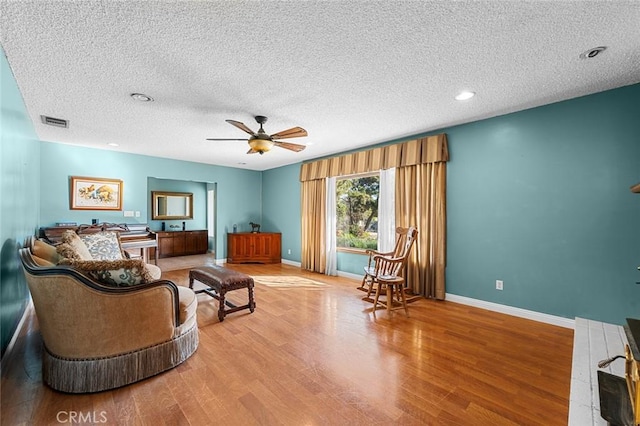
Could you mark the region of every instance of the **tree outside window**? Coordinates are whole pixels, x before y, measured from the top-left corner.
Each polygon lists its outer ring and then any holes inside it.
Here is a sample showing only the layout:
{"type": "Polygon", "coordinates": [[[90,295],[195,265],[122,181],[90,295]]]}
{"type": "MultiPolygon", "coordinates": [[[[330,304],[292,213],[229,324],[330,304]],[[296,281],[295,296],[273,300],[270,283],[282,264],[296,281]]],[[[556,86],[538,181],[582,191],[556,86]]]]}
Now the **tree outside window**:
{"type": "Polygon", "coordinates": [[[372,249],[377,249],[378,202],[380,182],[379,174],[340,179],[336,181],[337,229],[337,248],[372,249]]]}

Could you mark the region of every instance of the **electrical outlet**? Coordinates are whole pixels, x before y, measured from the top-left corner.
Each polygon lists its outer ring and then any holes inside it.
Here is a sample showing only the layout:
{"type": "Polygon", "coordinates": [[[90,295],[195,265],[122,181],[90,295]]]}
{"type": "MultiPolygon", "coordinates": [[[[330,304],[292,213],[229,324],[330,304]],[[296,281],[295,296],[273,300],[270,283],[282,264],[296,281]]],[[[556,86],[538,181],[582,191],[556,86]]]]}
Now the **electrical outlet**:
{"type": "Polygon", "coordinates": [[[135,211],[135,217],[139,217],[141,216],[141,212],[139,211],[135,211]]]}
{"type": "Polygon", "coordinates": [[[496,289],[499,290],[503,290],[503,281],[501,280],[496,280],[496,289]]]}
{"type": "Polygon", "coordinates": [[[288,249],[288,254],[291,254],[291,249],[288,249]]]}

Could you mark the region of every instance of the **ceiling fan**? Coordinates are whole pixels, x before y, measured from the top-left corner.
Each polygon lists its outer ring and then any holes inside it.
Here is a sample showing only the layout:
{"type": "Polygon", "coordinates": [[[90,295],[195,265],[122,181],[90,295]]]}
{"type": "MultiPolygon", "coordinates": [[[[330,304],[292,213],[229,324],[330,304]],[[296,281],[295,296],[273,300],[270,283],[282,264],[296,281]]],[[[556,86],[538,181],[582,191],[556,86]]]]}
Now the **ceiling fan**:
{"type": "Polygon", "coordinates": [[[206,139],[213,141],[247,141],[250,147],[248,154],[252,154],[256,153],[263,154],[271,149],[274,145],[286,149],[297,152],[303,151],[306,147],[305,145],[296,144],[275,140],[290,138],[303,137],[307,136],[306,130],[300,127],[295,127],[269,135],[264,131],[262,125],[267,121],[267,117],[263,116],[255,116],[256,122],[260,124],[260,128],[256,133],[241,122],[229,119],[224,120],[252,136],[248,139],[206,139]]]}

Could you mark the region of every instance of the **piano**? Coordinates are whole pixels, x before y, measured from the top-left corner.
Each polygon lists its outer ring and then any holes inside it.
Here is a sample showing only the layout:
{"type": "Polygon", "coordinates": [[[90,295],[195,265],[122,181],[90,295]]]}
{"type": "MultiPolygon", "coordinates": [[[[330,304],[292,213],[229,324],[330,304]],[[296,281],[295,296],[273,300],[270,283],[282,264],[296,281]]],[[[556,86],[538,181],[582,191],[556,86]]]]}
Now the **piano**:
{"type": "Polygon", "coordinates": [[[119,232],[122,248],[130,254],[134,258],[138,257],[143,259],[145,263],[149,263],[149,250],[154,247],[154,262],[157,266],[158,256],[158,244],[156,232],[151,231],[147,224],[117,224],[104,222],[104,223],[90,225],[46,227],[40,228],[39,237],[44,239],[54,245],[58,244],[64,231],[69,230],[73,230],[79,234],[106,231],[114,231],[119,232]]]}

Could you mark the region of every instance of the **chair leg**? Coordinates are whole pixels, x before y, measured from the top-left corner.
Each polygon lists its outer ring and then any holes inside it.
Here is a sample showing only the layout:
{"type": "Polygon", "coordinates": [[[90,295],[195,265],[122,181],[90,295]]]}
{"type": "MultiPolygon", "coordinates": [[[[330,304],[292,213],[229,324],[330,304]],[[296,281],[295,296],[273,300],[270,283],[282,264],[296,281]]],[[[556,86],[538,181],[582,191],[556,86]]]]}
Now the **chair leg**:
{"type": "Polygon", "coordinates": [[[368,285],[367,296],[365,297],[369,298],[371,297],[371,293],[374,291],[374,287],[375,281],[372,277],[369,277],[368,285]]]}
{"type": "Polygon", "coordinates": [[[391,282],[381,282],[376,280],[377,284],[375,298],[373,302],[374,304],[374,314],[379,305],[384,306],[389,314],[394,310],[403,308],[405,312],[406,317],[409,317],[406,297],[404,293],[403,283],[391,282]],[[383,302],[378,299],[383,291],[386,293],[386,301],[383,302]],[[402,306],[395,307],[393,306],[396,301],[402,306]]]}
{"type": "Polygon", "coordinates": [[[357,287],[357,289],[362,291],[367,292],[366,298],[370,298],[374,288],[374,282],[373,278],[369,275],[365,275],[362,280],[361,285],[360,287],[357,287]]]}
{"type": "Polygon", "coordinates": [[[374,313],[378,306],[380,293],[382,292],[382,285],[379,281],[377,284],[377,285],[375,297],[373,304],[374,304],[374,313]]]}
{"type": "Polygon", "coordinates": [[[396,284],[394,284],[394,288],[395,292],[394,291],[395,299],[399,304],[401,302],[400,287],[401,289],[400,285],[396,284]]]}
{"type": "Polygon", "coordinates": [[[363,277],[360,287],[357,287],[358,290],[367,291],[366,287],[365,287],[367,280],[368,275],[367,277],[366,273],[363,277]]]}
{"type": "Polygon", "coordinates": [[[390,313],[392,309],[393,301],[393,284],[386,283],[386,292],[387,298],[386,302],[387,312],[390,313]]]}
{"type": "Polygon", "coordinates": [[[405,314],[408,318],[409,317],[406,298],[404,291],[403,285],[397,285],[396,287],[399,294],[399,298],[401,299],[402,305],[404,308],[405,314]]]}

